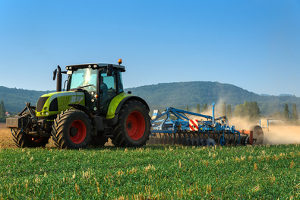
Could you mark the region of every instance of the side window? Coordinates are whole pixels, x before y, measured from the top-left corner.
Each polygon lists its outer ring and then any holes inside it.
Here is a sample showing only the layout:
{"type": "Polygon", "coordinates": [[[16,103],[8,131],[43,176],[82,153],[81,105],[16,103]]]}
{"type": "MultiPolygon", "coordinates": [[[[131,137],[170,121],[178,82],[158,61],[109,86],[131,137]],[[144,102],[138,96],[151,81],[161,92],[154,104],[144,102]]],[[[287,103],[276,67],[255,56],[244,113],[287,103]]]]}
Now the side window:
{"type": "Polygon", "coordinates": [[[117,93],[116,89],[116,85],[115,76],[107,76],[107,74],[106,73],[102,73],[101,75],[103,79],[102,84],[100,84],[100,89],[102,92],[100,96],[101,100],[100,99],[101,104],[105,105],[105,104],[109,103],[109,102],[112,98],[116,96],[117,93]]]}
{"type": "Polygon", "coordinates": [[[100,109],[103,114],[106,114],[109,104],[111,100],[111,99],[115,97],[117,93],[116,89],[116,85],[115,76],[107,76],[107,74],[106,73],[102,73],[101,76],[103,79],[102,83],[100,85],[101,94],[100,97],[100,109]]]}
{"type": "Polygon", "coordinates": [[[116,87],[115,80],[114,76],[107,76],[107,75],[105,72],[103,75],[102,73],[103,80],[103,84],[106,88],[107,86],[107,90],[112,91],[116,91],[116,87]]]}

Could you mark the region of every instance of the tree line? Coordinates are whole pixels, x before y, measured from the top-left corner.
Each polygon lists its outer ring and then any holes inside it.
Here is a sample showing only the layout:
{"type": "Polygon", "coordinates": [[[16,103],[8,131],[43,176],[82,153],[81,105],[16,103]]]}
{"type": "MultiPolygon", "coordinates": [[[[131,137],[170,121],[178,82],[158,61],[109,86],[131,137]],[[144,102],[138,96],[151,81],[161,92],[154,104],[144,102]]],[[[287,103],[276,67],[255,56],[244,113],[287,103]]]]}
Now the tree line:
{"type": "Polygon", "coordinates": [[[5,121],[6,115],[6,109],[4,103],[3,99],[2,101],[1,99],[0,106],[0,120],[1,122],[5,121]]]}
{"type": "MultiPolygon", "coordinates": [[[[228,118],[235,117],[245,117],[250,119],[251,120],[258,120],[261,116],[261,111],[257,102],[250,102],[246,101],[242,104],[234,105],[223,103],[222,102],[221,106],[216,106],[220,109],[217,112],[218,115],[227,116],[228,118]]],[[[292,109],[290,109],[288,104],[284,104],[283,110],[275,112],[269,116],[267,116],[273,118],[278,119],[282,119],[288,121],[297,121],[299,118],[298,112],[296,104],[290,104],[292,105],[292,109]]],[[[198,113],[204,112],[208,111],[210,105],[206,104],[197,104],[196,106],[192,107],[187,105],[185,109],[189,111],[194,111],[198,113]]]]}
{"type": "Polygon", "coordinates": [[[294,121],[299,119],[298,111],[297,110],[297,106],[296,104],[292,104],[292,108],[291,111],[288,104],[284,104],[284,109],[282,113],[280,112],[276,112],[272,115],[275,117],[280,117],[286,120],[294,121]]]}

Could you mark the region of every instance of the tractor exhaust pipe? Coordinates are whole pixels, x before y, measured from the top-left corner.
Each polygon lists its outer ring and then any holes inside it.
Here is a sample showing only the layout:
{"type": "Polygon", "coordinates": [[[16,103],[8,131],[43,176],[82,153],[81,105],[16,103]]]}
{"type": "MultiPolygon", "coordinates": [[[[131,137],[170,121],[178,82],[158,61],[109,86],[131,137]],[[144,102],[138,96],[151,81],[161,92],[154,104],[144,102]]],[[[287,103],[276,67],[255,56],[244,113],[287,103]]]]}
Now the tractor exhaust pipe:
{"type": "Polygon", "coordinates": [[[54,70],[53,75],[53,80],[57,79],[56,80],[56,91],[59,92],[62,90],[62,75],[61,68],[58,64],[57,69],[54,70]]]}

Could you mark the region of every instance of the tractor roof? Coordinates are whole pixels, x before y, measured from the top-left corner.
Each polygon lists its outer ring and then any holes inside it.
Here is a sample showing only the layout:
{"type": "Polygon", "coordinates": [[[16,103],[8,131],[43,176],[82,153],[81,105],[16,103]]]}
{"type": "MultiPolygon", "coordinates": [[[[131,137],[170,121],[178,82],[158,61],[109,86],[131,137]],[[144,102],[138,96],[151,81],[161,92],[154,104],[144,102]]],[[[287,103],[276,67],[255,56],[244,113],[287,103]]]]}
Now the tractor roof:
{"type": "Polygon", "coordinates": [[[72,70],[82,68],[91,68],[95,69],[104,68],[108,67],[109,65],[113,67],[114,68],[118,69],[122,72],[125,72],[125,66],[121,65],[114,64],[102,63],[86,63],[88,64],[84,64],[70,65],[66,66],[67,71],[68,70],[72,70]]]}

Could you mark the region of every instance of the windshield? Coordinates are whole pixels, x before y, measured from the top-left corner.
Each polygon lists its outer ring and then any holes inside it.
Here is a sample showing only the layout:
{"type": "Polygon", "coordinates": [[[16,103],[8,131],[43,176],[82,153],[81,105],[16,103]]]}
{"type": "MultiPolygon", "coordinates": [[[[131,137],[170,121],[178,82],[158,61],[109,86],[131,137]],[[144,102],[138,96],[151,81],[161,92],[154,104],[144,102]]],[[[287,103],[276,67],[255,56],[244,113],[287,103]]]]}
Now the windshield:
{"type": "Polygon", "coordinates": [[[71,77],[70,88],[71,89],[80,88],[84,89],[88,91],[96,91],[97,81],[97,70],[95,70],[88,68],[84,68],[86,69],[79,69],[75,71],[74,70],[71,77]]]}

